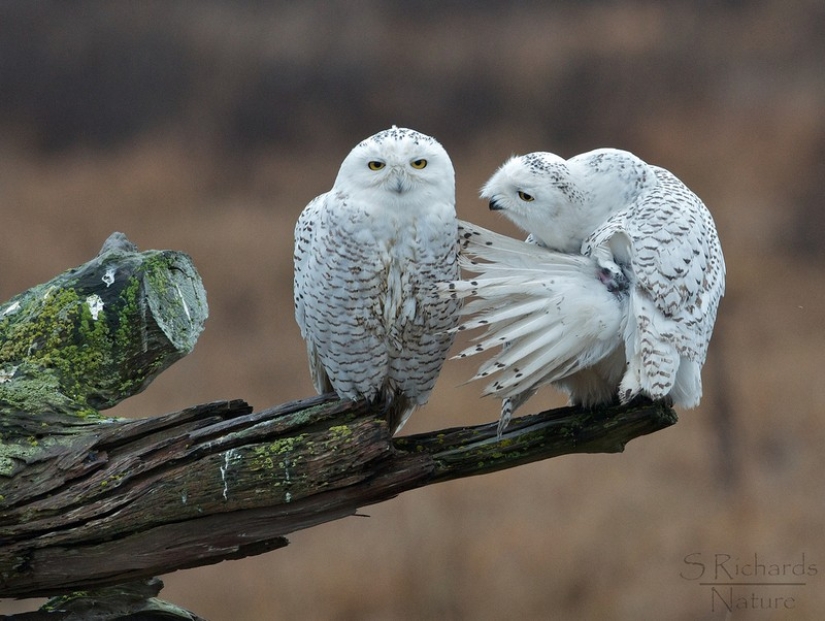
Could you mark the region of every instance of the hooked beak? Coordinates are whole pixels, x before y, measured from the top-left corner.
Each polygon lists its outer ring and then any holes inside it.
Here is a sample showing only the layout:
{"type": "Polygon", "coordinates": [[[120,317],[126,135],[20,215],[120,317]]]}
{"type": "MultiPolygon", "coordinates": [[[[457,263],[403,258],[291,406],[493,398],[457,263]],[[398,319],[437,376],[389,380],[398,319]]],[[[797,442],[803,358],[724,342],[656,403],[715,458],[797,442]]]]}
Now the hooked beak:
{"type": "Polygon", "coordinates": [[[489,205],[489,209],[492,211],[503,210],[504,208],[502,205],[493,198],[493,199],[490,200],[489,205]]]}
{"type": "Polygon", "coordinates": [[[394,179],[389,186],[390,190],[399,194],[403,193],[407,188],[407,179],[405,178],[405,174],[401,169],[397,169],[393,171],[394,175],[394,179]]]}

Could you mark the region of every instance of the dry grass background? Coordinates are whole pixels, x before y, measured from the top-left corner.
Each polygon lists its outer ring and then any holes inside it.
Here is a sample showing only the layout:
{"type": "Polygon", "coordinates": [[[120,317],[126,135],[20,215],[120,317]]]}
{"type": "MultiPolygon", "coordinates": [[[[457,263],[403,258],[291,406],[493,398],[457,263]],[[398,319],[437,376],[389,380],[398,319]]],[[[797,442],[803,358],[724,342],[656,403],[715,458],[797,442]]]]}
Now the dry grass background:
{"type": "MultiPolygon", "coordinates": [[[[111,410],[115,416],[151,416],[215,399],[240,397],[261,408],[313,393],[291,304],[292,226],[307,201],[330,187],[342,158],[356,141],[394,122],[436,135],[450,152],[457,171],[459,217],[513,233],[477,199],[477,188],[508,155],[542,149],[569,155],[597,146],[621,146],[673,171],[706,200],[716,218],[728,263],[728,287],[705,372],[706,396],[700,409],[681,413],[677,426],[632,442],[622,455],[571,456],[412,492],[348,519],[295,534],[289,547],[262,556],[169,574],[162,596],[213,621],[275,619],[819,619],[825,609],[825,488],[823,481],[825,385],[814,371],[823,360],[825,291],[822,162],[825,155],[825,10],[818,1],[632,4],[419,2],[416,14],[392,2],[102,4],[6,2],[0,5],[0,228],[1,300],[93,257],[110,231],[121,230],[142,248],[174,248],[192,254],[209,294],[210,318],[197,348],[140,395],[111,410]],[[697,553],[709,563],[717,553],[752,562],[813,564],[804,587],[737,587],[736,595],[758,594],[760,606],[793,596],[793,609],[727,611],[695,577],[684,557],[697,553]]],[[[452,361],[446,365],[430,404],[414,416],[406,432],[495,420],[497,403],[477,398],[479,387],[462,385],[472,367],[452,361]]],[[[35,602],[0,601],[0,614],[30,608],[35,602]]],[[[548,389],[529,409],[562,404],[548,389]]]]}

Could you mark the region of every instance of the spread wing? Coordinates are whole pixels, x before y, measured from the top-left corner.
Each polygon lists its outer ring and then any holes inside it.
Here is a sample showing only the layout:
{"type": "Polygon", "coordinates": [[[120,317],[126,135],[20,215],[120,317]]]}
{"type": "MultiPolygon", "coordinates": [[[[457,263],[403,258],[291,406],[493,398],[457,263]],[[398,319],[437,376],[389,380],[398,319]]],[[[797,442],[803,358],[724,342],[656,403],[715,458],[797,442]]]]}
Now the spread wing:
{"type": "Polygon", "coordinates": [[[458,329],[487,328],[474,344],[456,356],[465,357],[500,347],[501,351],[482,364],[473,380],[495,375],[495,380],[485,388],[485,393],[505,398],[513,397],[542,385],[558,381],[603,359],[614,351],[618,344],[626,309],[623,296],[611,293],[598,278],[599,267],[592,257],[554,252],[540,246],[507,237],[462,221],[460,230],[463,252],[461,267],[478,275],[471,279],[454,282],[443,288],[442,294],[460,298],[473,297],[461,312],[475,316],[458,329]]]}

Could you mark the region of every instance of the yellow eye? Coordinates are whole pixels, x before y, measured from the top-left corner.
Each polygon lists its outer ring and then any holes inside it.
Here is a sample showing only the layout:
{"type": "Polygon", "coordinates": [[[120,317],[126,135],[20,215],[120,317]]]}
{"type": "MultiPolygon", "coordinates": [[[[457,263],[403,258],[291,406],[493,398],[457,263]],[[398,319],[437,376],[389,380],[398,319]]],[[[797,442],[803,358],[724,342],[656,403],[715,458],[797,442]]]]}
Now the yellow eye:
{"type": "Polygon", "coordinates": [[[522,191],[518,191],[517,193],[519,198],[524,201],[526,202],[530,202],[534,200],[533,196],[522,191]]]}
{"type": "Polygon", "coordinates": [[[385,167],[385,163],[380,161],[369,161],[368,166],[370,170],[377,171],[382,169],[385,167]]]}
{"type": "Polygon", "coordinates": [[[426,167],[428,163],[426,159],[418,159],[411,162],[411,166],[416,169],[422,169],[426,167]]]}

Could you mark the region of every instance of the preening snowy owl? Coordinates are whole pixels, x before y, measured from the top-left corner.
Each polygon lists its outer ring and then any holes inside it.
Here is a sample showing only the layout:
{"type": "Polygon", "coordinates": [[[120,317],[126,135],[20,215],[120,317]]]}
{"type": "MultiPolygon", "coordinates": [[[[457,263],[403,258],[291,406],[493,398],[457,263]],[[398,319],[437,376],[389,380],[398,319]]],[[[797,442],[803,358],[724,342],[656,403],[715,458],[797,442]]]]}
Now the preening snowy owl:
{"type": "Polygon", "coordinates": [[[343,161],[332,189],[311,201],[303,211],[295,228],[294,297],[296,319],[306,343],[312,380],[319,394],[333,390],[343,399],[380,398],[390,402],[390,426],[400,428],[415,408],[427,402],[453,339],[452,329],[458,324],[460,301],[439,297],[436,284],[459,277],[454,168],[447,153],[435,139],[412,130],[392,127],[359,143],[343,161]]]}
{"type": "Polygon", "coordinates": [[[574,404],[592,406],[618,400],[625,403],[638,395],[667,400],[680,407],[695,407],[702,396],[701,372],[724,287],[725,266],[715,224],[703,202],[669,171],[647,164],[627,151],[600,149],[565,160],[553,154],[540,152],[511,158],[487,181],[480,196],[489,199],[490,210],[500,211],[530,235],[525,243],[469,224],[461,224],[462,266],[479,275],[474,280],[452,283],[447,290],[456,298],[473,297],[463,310],[475,317],[461,328],[487,328],[476,344],[458,355],[468,356],[502,345],[502,350],[483,364],[473,379],[495,376],[484,392],[503,398],[499,431],[506,426],[513,411],[544,385],[553,384],[567,392],[574,404]]]}

